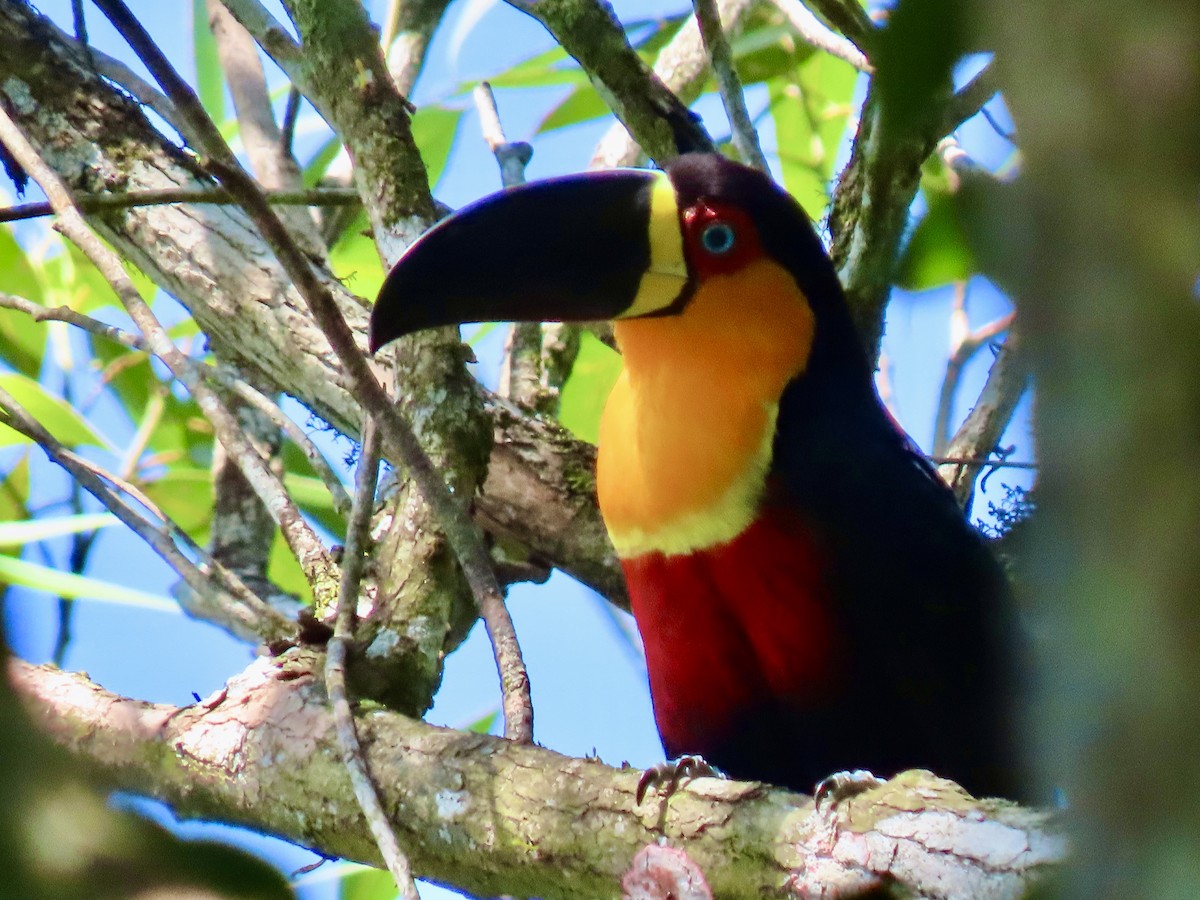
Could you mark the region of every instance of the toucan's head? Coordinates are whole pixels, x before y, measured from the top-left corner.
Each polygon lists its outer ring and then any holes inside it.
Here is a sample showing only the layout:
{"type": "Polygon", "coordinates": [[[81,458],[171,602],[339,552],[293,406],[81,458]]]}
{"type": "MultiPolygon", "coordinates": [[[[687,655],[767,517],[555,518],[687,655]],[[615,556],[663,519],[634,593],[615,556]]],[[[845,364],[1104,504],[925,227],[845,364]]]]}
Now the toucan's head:
{"type": "Polygon", "coordinates": [[[613,319],[620,323],[679,317],[678,321],[697,317],[698,298],[720,284],[719,299],[709,300],[703,328],[731,334],[757,328],[768,338],[793,322],[767,322],[762,309],[750,300],[772,288],[763,282],[788,281],[805,312],[800,326],[810,331],[803,343],[803,359],[823,338],[849,344],[836,355],[859,354],[836,275],[804,211],[764,174],[715,154],[684,154],[662,172],[645,170],[600,171],[551,179],[506,190],[469,205],[435,226],[411,246],[387,277],[370,318],[369,347],[372,352],[402,335],[433,326],[486,321],[573,321],[613,319]]]}

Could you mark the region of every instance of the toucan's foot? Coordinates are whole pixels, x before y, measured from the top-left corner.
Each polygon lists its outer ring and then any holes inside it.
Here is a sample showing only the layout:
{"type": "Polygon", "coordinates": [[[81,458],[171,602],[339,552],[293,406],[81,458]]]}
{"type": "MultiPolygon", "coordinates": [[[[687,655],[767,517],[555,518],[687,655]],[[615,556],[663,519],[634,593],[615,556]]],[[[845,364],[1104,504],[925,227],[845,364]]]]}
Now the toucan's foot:
{"type": "Polygon", "coordinates": [[[852,797],[884,784],[886,782],[869,771],[859,770],[837,772],[821,780],[814,789],[815,806],[819,809],[823,802],[827,802],[832,806],[852,797]]]}
{"type": "Polygon", "coordinates": [[[645,770],[639,780],[636,793],[636,801],[640,805],[651,787],[660,791],[666,800],[674,793],[682,780],[700,777],[709,777],[726,778],[721,770],[707,762],[703,757],[696,755],[686,755],[673,760],[658,764],[645,770]]]}

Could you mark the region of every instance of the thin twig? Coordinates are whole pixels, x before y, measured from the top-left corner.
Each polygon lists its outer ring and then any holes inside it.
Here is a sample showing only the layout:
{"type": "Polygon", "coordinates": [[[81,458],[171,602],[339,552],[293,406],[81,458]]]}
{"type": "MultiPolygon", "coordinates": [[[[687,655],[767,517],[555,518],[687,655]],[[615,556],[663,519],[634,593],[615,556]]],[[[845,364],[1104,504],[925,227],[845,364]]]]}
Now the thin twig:
{"type": "Polygon", "coordinates": [[[203,136],[201,147],[208,155],[208,167],[240,201],[292,281],[341,362],[366,413],[375,417],[390,451],[405,466],[442,527],[476,599],[493,648],[501,683],[506,738],[526,744],[532,741],[532,712],[527,674],[509,614],[491,566],[490,556],[474,523],[448,489],[409,425],[388,397],[366,361],[328,288],[321,282],[252,179],[244,171],[192,91],[120,0],[96,0],[97,4],[131,46],[187,120],[203,136]]]}
{"type": "Polygon", "coordinates": [[[966,319],[965,302],[965,282],[956,286],[954,306],[952,310],[951,346],[941,387],[934,426],[934,455],[943,455],[947,453],[950,440],[950,425],[954,404],[964,368],[981,348],[1010,328],[1016,316],[1011,312],[971,331],[966,319]]]}
{"type": "MultiPolygon", "coordinates": [[[[340,479],[324,455],[305,431],[276,402],[253,386],[232,370],[224,366],[211,366],[185,356],[186,363],[200,375],[216,385],[232,392],[270,417],[273,423],[279,426],[303,453],[330,494],[335,511],[344,518],[348,518],[351,510],[351,499],[340,479]]],[[[153,355],[148,343],[138,336],[117,327],[111,326],[64,306],[45,307],[23,298],[0,292],[0,308],[8,308],[26,313],[38,322],[51,320],[66,322],[92,334],[115,342],[132,350],[153,355]]]]}
{"type": "MultiPolygon", "coordinates": [[[[502,396],[532,408],[536,408],[541,381],[542,324],[534,322],[516,322],[510,327],[500,374],[498,391],[502,396]]],[[[532,147],[525,142],[512,143],[508,141],[501,122],[494,94],[489,83],[483,82],[474,89],[473,97],[480,121],[481,131],[499,166],[502,185],[507,188],[525,183],[525,169],[532,156],[532,147]]]]}
{"type": "Polygon", "coordinates": [[[419,900],[408,859],[400,847],[369,771],[358,739],[346,684],[346,659],[353,636],[356,610],[361,582],[380,459],[379,441],[373,421],[368,417],[364,425],[361,455],[358,463],[352,513],[348,520],[334,635],[328,643],[325,671],[325,680],[342,757],[358,801],[376,844],[404,900],[419,900]]]}
{"type": "Polygon", "coordinates": [[[820,19],[799,0],[772,0],[773,4],[785,17],[801,39],[814,48],[825,52],[848,63],[856,69],[872,73],[873,69],[864,53],[851,41],[828,28],[820,19]]]}
{"type": "MultiPolygon", "coordinates": [[[[255,595],[233,574],[210,561],[198,566],[181,552],[171,535],[187,536],[176,523],[158,514],[164,524],[155,526],[133,510],[110,488],[107,481],[127,489],[128,484],[66,448],[28,414],[12,396],[0,387],[0,408],[5,414],[5,424],[37,443],[48,456],[154,550],[197,595],[221,594],[220,603],[225,610],[241,612],[238,623],[244,631],[268,638],[284,636],[294,631],[294,625],[255,595]],[[222,584],[237,586],[228,592],[222,584]]],[[[206,560],[207,555],[200,549],[199,558],[206,560]]],[[[155,510],[152,503],[147,509],[155,510]]]]}
{"type": "Polygon", "coordinates": [[[1042,464],[1034,461],[1014,461],[1006,459],[998,459],[990,457],[944,456],[928,456],[928,460],[936,465],[973,466],[992,468],[1008,468],[1030,470],[1038,470],[1042,464]]]}
{"type": "Polygon", "coordinates": [[[217,438],[237,459],[247,479],[270,511],[318,597],[333,584],[336,568],[320,540],[254,446],[242,432],[238,422],[213,389],[193,372],[149,306],[141,297],[116,254],[91,231],[74,205],[69,189],[59,177],[40,157],[4,109],[0,107],[0,140],[42,189],[58,214],[57,228],[83,252],[111,285],[153,351],[186,387],[214,428],[217,438]]]}
{"type": "Polygon", "coordinates": [[[292,84],[289,88],[280,129],[280,152],[289,156],[293,155],[293,148],[295,133],[301,106],[302,95],[296,86],[292,84]]]}
{"type": "MultiPolygon", "coordinates": [[[[76,197],[78,208],[87,214],[111,210],[177,204],[237,205],[238,201],[224,189],[178,189],[146,190],[115,194],[81,194],[76,197]]],[[[358,196],[352,189],[320,188],[297,191],[264,191],[268,203],[280,205],[321,206],[344,206],[358,202],[358,196]]],[[[16,205],[0,209],[0,223],[42,217],[55,214],[52,205],[43,201],[16,205]]]]}
{"type": "MultiPolygon", "coordinates": [[[[974,407],[951,441],[944,458],[951,461],[939,463],[939,472],[954,491],[961,505],[966,506],[971,496],[975,479],[983,467],[997,465],[991,462],[977,463],[973,461],[987,458],[993,451],[1004,432],[1027,385],[1029,376],[1029,362],[1020,342],[1018,328],[1013,328],[991,367],[984,387],[974,407]]],[[[1030,464],[1019,464],[1003,461],[1004,465],[1019,468],[1034,467],[1030,464]]]]}
{"type": "MultiPolygon", "coordinates": [[[[214,39],[218,56],[234,106],[239,129],[238,133],[251,168],[264,189],[303,190],[303,178],[298,163],[286,149],[276,121],[259,49],[253,37],[218,0],[207,0],[209,23],[214,39]]],[[[316,257],[324,257],[326,249],[310,210],[288,208],[278,213],[307,253],[316,257]]]]}
{"type": "Polygon", "coordinates": [[[733,65],[732,53],[721,23],[720,15],[715,0],[693,0],[694,10],[732,130],[733,142],[744,162],[764,172],[770,171],[746,107],[741,85],[733,65]]]}
{"type": "Polygon", "coordinates": [[[481,129],[484,138],[495,157],[500,168],[501,182],[505,188],[525,183],[525,169],[532,157],[533,149],[528,143],[522,142],[510,143],[507,139],[500,118],[493,90],[488,82],[482,82],[473,90],[473,98],[479,116],[481,129]]]}

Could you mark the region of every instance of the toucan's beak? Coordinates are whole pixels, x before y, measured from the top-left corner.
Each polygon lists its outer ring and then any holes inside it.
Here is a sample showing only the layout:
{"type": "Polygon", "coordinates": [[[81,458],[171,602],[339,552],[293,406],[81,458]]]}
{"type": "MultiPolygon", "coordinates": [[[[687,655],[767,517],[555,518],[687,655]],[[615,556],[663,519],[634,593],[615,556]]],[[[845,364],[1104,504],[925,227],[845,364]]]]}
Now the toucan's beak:
{"type": "Polygon", "coordinates": [[[408,333],[435,326],[484,321],[577,321],[661,314],[679,303],[689,288],[675,194],[666,174],[640,170],[620,170],[568,176],[513,188],[476,202],[437,224],[411,246],[386,278],[371,315],[368,344],[371,352],[408,333]]]}

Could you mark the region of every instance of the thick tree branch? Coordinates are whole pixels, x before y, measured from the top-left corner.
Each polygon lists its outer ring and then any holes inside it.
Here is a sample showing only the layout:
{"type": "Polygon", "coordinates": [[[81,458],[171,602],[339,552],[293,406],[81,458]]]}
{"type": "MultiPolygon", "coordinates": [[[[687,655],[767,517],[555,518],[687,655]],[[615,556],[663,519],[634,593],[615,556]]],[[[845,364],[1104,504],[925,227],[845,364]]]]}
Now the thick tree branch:
{"type": "MultiPolygon", "coordinates": [[[[828,810],[814,811],[809,798],[751,784],[698,778],[667,801],[634,802],[639,772],[566,757],[538,748],[431,726],[378,710],[357,715],[356,722],[386,810],[419,876],[448,882],[483,896],[502,894],[551,898],[616,898],[621,877],[643,846],[662,841],[685,850],[720,898],[847,897],[872,886],[898,883],[920,897],[1020,897],[1030,883],[1062,861],[1065,848],[1048,815],[997,801],[974,801],[949,782],[915,771],[828,810]]],[[[119,787],[164,799],[181,815],[239,822],[317,848],[324,853],[377,863],[379,859],[338,758],[333,720],[314,672],[321,664],[311,651],[292,650],[282,660],[260,660],[205,702],[181,709],[118,698],[79,676],[17,662],[11,667],[20,695],[56,740],[119,787]]]]}

